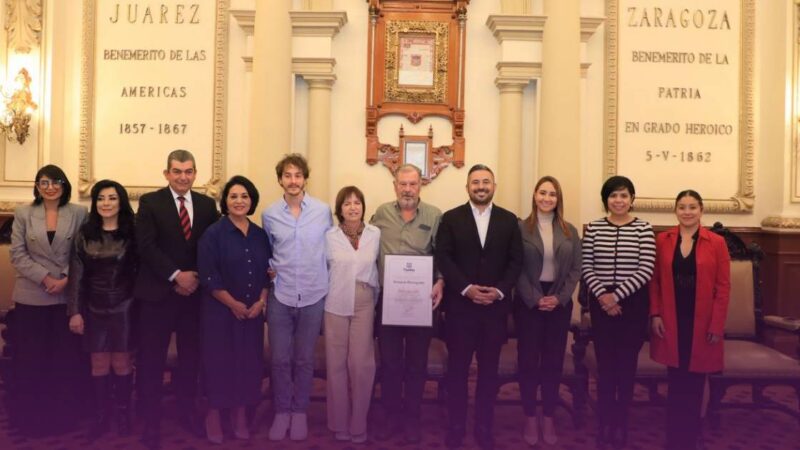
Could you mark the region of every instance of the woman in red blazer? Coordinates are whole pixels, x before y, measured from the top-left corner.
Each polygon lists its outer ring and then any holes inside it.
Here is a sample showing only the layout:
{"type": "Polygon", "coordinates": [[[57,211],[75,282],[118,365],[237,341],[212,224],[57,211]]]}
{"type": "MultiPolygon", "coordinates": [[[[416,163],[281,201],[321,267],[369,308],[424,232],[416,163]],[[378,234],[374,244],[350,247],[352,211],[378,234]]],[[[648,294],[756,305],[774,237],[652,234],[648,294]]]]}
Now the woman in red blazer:
{"type": "Polygon", "coordinates": [[[679,225],[658,235],[656,245],[656,259],[655,272],[650,284],[651,356],[654,360],[668,366],[669,393],[667,411],[667,449],[694,449],[700,433],[700,414],[706,375],[723,369],[723,337],[730,292],[730,258],[724,239],[702,227],[700,221],[703,211],[702,198],[696,191],[688,190],[679,193],[676,199],[675,210],[679,225]]]}

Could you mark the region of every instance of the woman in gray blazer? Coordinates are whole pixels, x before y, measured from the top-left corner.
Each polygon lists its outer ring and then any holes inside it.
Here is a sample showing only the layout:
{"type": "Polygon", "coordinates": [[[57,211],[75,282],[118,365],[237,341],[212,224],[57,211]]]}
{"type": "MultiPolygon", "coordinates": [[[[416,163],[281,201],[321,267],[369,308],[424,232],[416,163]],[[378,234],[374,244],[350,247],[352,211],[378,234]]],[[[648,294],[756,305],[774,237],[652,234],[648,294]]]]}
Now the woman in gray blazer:
{"type": "Polygon", "coordinates": [[[75,412],[66,410],[76,405],[67,396],[76,394],[80,373],[79,339],[69,332],[65,291],[69,275],[69,264],[75,235],[87,216],[86,208],[70,203],[71,184],[62,170],[54,165],[46,165],[37,172],[33,189],[34,199],[32,204],[16,208],[14,218],[10,251],[11,261],[17,273],[11,300],[15,302],[11,330],[15,349],[13,361],[16,382],[13,398],[16,425],[23,434],[32,435],[50,434],[70,429],[72,424],[65,422],[76,417],[75,412]]]}
{"type": "Polygon", "coordinates": [[[540,424],[543,440],[548,444],[556,444],[557,438],[552,415],[558,402],[558,393],[572,308],[572,295],[580,278],[581,258],[581,243],[576,229],[563,219],[563,204],[562,191],[559,183],[554,177],[544,176],[537,182],[534,190],[532,211],[528,218],[520,222],[524,253],[523,268],[516,287],[516,296],[514,304],[514,316],[518,339],[518,362],[520,373],[520,389],[524,411],[527,417],[526,425],[523,434],[524,440],[531,445],[538,443],[540,424]],[[543,417],[541,424],[536,412],[537,387],[541,384],[543,417]]]}

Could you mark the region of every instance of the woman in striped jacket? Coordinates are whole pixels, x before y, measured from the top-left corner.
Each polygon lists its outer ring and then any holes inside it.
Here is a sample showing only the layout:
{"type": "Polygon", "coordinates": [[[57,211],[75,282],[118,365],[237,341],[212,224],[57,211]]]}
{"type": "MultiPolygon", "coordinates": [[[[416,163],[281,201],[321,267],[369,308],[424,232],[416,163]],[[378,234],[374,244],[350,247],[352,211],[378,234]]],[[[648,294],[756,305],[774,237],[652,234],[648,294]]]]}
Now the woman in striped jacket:
{"type": "Polygon", "coordinates": [[[604,183],[600,193],[608,217],[593,221],[586,228],[582,249],[582,276],[590,294],[589,304],[594,336],[594,345],[598,368],[598,445],[613,444],[616,448],[625,446],[627,439],[627,416],[632,397],[638,355],[647,333],[649,301],[647,285],[653,273],[655,260],[655,239],[651,224],[630,214],[636,194],[633,184],[627,177],[613,176],[604,183]]]}

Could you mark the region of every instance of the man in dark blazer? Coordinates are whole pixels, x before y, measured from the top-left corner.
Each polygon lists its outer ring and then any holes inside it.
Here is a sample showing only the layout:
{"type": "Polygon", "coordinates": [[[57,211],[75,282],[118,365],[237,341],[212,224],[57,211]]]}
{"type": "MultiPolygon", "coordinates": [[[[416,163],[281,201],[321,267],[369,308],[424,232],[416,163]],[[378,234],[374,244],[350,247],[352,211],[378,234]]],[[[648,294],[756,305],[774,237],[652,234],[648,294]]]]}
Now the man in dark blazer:
{"type": "Polygon", "coordinates": [[[448,351],[448,371],[447,376],[449,425],[445,443],[448,448],[457,448],[462,445],[466,427],[467,393],[467,376],[474,353],[477,357],[478,375],[476,392],[475,437],[480,449],[492,449],[494,445],[492,430],[494,405],[498,387],[498,369],[500,350],[507,337],[507,318],[510,312],[512,289],[520,274],[523,255],[521,236],[516,215],[491,203],[496,186],[492,170],[483,165],[475,165],[469,170],[467,184],[469,202],[444,213],[437,235],[436,248],[437,263],[445,281],[444,305],[445,309],[445,335],[448,351]]]}
{"type": "Polygon", "coordinates": [[[199,318],[200,311],[199,282],[197,272],[197,243],[207,227],[216,221],[219,216],[214,199],[190,190],[196,178],[196,167],[193,155],[185,150],[175,150],[169,154],[164,173],[168,186],[140,197],[136,225],[136,240],[141,264],[134,293],[140,305],[140,319],[139,323],[140,343],[138,367],[138,387],[146,426],[141,440],[149,448],[160,448],[161,393],[163,376],[171,334],[175,332],[177,337],[178,369],[173,373],[172,382],[177,394],[181,424],[193,433],[202,432],[194,409],[200,354],[199,318]]]}

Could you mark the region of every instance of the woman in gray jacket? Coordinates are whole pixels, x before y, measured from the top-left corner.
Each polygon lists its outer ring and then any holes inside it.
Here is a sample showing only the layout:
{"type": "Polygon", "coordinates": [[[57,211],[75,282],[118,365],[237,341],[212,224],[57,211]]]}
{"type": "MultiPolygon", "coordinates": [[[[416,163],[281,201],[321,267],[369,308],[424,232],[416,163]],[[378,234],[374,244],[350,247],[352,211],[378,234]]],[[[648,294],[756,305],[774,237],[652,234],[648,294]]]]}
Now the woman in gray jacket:
{"type": "Polygon", "coordinates": [[[544,176],[537,182],[534,190],[532,211],[528,218],[520,222],[524,252],[523,269],[516,287],[516,297],[514,305],[514,316],[518,339],[518,356],[521,398],[527,419],[523,437],[528,444],[534,445],[538,442],[540,425],[543,439],[547,444],[554,444],[558,441],[552,415],[558,402],[558,393],[572,308],[572,295],[580,278],[581,256],[580,240],[576,229],[563,219],[563,203],[562,192],[559,182],[551,176],[544,176]],[[543,416],[541,423],[536,413],[537,388],[540,384],[541,388],[543,416]]]}
{"type": "Polygon", "coordinates": [[[12,403],[16,425],[23,434],[32,435],[49,434],[70,429],[72,425],[64,422],[75,417],[74,404],[65,397],[75,394],[79,373],[79,340],[69,332],[65,291],[69,276],[69,266],[74,238],[87,216],[86,208],[70,203],[71,185],[63,171],[55,165],[46,165],[37,172],[33,189],[34,199],[32,204],[19,207],[15,209],[10,251],[11,261],[17,273],[12,296],[14,303],[13,319],[10,329],[15,347],[13,360],[15,380],[12,403]]]}

